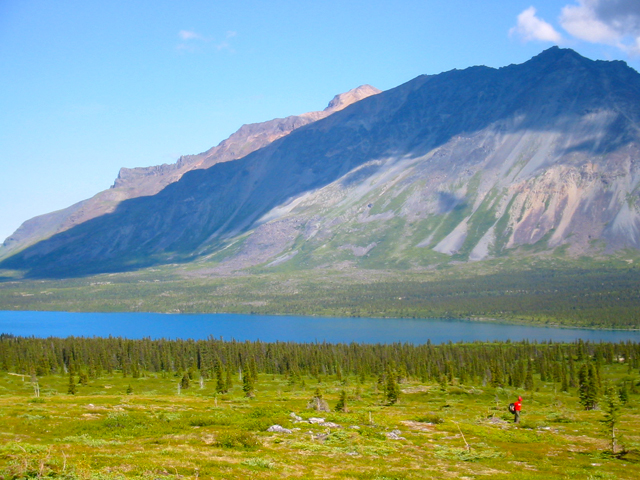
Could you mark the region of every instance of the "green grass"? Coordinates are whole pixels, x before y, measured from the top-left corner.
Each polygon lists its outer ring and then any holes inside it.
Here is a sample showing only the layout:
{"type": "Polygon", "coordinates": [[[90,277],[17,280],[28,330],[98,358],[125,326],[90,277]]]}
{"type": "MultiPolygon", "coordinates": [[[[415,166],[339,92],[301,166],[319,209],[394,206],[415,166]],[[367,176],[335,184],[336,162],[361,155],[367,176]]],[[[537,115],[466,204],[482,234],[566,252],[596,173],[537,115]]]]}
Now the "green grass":
{"type": "MultiPolygon", "coordinates": [[[[79,386],[77,395],[51,393],[34,400],[30,382],[2,373],[0,379],[0,475],[5,479],[32,478],[97,479],[200,478],[245,478],[410,479],[439,477],[548,479],[555,478],[637,478],[640,474],[640,394],[632,393],[620,419],[620,435],[627,452],[616,457],[607,452],[607,439],[601,428],[602,411],[584,411],[578,403],[576,388],[557,393],[557,385],[537,379],[535,392],[479,385],[461,385],[457,379],[445,387],[412,379],[403,382],[399,403],[387,406],[374,377],[367,377],[361,385],[354,376],[340,380],[330,375],[319,379],[303,375],[295,383],[282,376],[260,374],[255,399],[246,399],[239,385],[226,394],[214,396],[214,382],[207,381],[201,390],[197,385],[176,395],[175,377],[148,373],[138,379],[124,378],[119,374],[92,379],[88,386],[79,386]],[[348,392],[348,413],[316,412],[304,408],[318,386],[332,408],[343,388],[348,392]],[[525,398],[521,425],[514,425],[505,405],[520,393],[525,398]],[[339,425],[338,429],[292,420],[291,411],[306,419],[316,415],[339,425]],[[292,430],[291,434],[266,432],[266,428],[275,423],[292,430]],[[133,384],[134,394],[125,394],[128,384],[133,384]],[[395,430],[402,439],[389,438],[395,430]]],[[[51,375],[38,378],[42,391],[65,392],[68,376],[51,375]]],[[[603,367],[603,379],[619,379],[628,374],[626,365],[611,365],[603,367]]]]}

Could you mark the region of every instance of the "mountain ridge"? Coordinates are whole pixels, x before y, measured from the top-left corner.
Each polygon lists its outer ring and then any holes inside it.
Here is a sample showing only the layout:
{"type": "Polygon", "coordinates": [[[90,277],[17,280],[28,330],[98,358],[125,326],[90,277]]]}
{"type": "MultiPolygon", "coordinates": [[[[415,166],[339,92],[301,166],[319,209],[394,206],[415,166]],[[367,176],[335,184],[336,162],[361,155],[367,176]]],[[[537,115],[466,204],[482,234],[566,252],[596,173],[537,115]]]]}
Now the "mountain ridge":
{"type": "Polygon", "coordinates": [[[84,200],[64,209],[35,217],[23,223],[16,232],[7,238],[0,247],[0,259],[8,256],[30,245],[96,217],[112,212],[121,202],[127,199],[156,194],[166,186],[178,180],[190,170],[207,168],[217,163],[238,159],[256,150],[302,126],[330,115],[363,98],[380,93],[378,89],[369,85],[362,85],[344,93],[335,95],[324,110],[305,113],[258,123],[242,125],[235,133],[215,146],[200,154],[181,156],[175,163],[133,168],[121,168],[116,179],[110,189],[100,192],[90,199],[84,200]]]}
{"type": "Polygon", "coordinates": [[[67,275],[125,270],[169,262],[210,262],[206,270],[212,274],[249,268],[300,269],[345,262],[358,268],[423,268],[449,261],[474,261],[517,253],[551,252],[561,247],[575,255],[640,247],[640,203],[638,193],[640,146],[640,75],[622,62],[594,62],[570,50],[554,47],[521,64],[495,69],[481,66],[418,77],[393,89],[366,98],[324,118],[298,128],[239,159],[190,171],[155,195],[122,201],[115,211],[58,234],[1,262],[4,268],[24,268],[33,275],[67,275]]]}

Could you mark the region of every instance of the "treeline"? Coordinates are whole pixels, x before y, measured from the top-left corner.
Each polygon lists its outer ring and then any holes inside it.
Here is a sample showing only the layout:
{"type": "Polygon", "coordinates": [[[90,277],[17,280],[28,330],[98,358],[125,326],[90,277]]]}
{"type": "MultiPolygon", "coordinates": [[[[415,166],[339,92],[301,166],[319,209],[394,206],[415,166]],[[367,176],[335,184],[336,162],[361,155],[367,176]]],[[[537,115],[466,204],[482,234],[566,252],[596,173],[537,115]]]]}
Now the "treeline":
{"type": "Polygon", "coordinates": [[[509,268],[490,274],[470,274],[473,264],[460,271],[443,269],[423,275],[394,271],[392,275],[382,276],[373,271],[369,280],[365,271],[359,272],[364,280],[348,277],[333,277],[312,272],[290,276],[263,273],[250,276],[212,279],[164,277],[160,280],[144,273],[87,280],[61,280],[57,281],[0,283],[0,310],[133,311],[189,313],[245,313],[374,317],[461,318],[486,317],[516,322],[602,328],[640,329],[640,268],[632,266],[622,268],[604,267],[575,268],[569,263],[563,268],[509,268]]]}
{"type": "Polygon", "coordinates": [[[0,335],[0,370],[34,376],[75,374],[94,378],[117,371],[125,376],[138,377],[158,372],[215,379],[226,378],[236,372],[251,371],[254,379],[257,373],[285,375],[294,380],[304,375],[321,379],[330,377],[339,380],[351,376],[363,381],[372,376],[381,377],[392,368],[399,380],[412,379],[450,384],[477,384],[534,389],[534,381],[555,382],[563,390],[580,385],[580,370],[587,364],[598,374],[603,365],[625,364],[630,375],[640,367],[640,343],[594,343],[579,341],[570,344],[521,342],[467,343],[435,345],[391,344],[342,344],[245,341],[224,341],[212,338],[205,340],[166,340],[110,338],[30,338],[0,335]]]}
{"type": "Polygon", "coordinates": [[[326,288],[300,288],[300,293],[291,295],[256,296],[256,300],[265,300],[265,306],[254,308],[255,313],[285,313],[300,314],[306,310],[317,310],[322,306],[318,314],[367,316],[460,318],[485,317],[539,324],[556,324],[602,328],[640,328],[640,290],[636,287],[640,282],[640,268],[622,269],[549,269],[501,272],[494,274],[420,281],[413,279],[375,282],[368,284],[344,284],[337,291],[326,288]]]}

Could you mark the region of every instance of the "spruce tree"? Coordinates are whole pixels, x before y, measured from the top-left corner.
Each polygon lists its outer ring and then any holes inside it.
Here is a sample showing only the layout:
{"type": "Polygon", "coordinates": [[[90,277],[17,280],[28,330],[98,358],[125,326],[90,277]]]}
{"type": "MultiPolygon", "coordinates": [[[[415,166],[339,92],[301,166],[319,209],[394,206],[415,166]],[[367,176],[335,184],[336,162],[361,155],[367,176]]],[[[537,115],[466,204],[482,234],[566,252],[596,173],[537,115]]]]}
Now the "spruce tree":
{"type": "Polygon", "coordinates": [[[627,404],[629,400],[629,392],[627,380],[623,380],[618,389],[618,394],[620,402],[623,405],[627,404]]]}
{"type": "Polygon", "coordinates": [[[569,386],[572,387],[576,387],[576,381],[575,366],[572,351],[569,351],[568,359],[569,381],[569,386]]]}
{"type": "Polygon", "coordinates": [[[338,412],[346,412],[347,410],[347,395],[345,390],[341,390],[340,394],[339,399],[335,407],[335,411],[338,412]]]}
{"type": "Polygon", "coordinates": [[[233,388],[232,369],[231,365],[229,365],[226,370],[225,388],[227,392],[233,388]]]}
{"type": "Polygon", "coordinates": [[[226,393],[227,389],[226,388],[226,383],[223,376],[222,367],[220,362],[216,361],[214,368],[216,379],[216,393],[226,393]]]}
{"type": "Polygon", "coordinates": [[[68,394],[75,395],[77,391],[76,382],[75,384],[74,378],[72,374],[69,375],[68,393],[67,391],[68,394]]]}
{"type": "Polygon", "coordinates": [[[388,365],[386,375],[386,383],[385,388],[386,392],[386,399],[389,404],[394,404],[398,401],[400,394],[400,388],[397,382],[397,374],[395,369],[388,365]]]}
{"type": "Polygon", "coordinates": [[[448,384],[446,375],[443,374],[442,376],[441,374],[438,380],[440,387],[440,388],[442,392],[446,392],[448,384]]]}
{"type": "Polygon", "coordinates": [[[596,409],[598,402],[598,398],[600,394],[601,388],[601,382],[600,377],[599,370],[598,366],[593,364],[594,363],[589,363],[588,374],[589,372],[589,393],[588,397],[589,401],[590,409],[596,409]]]}
{"type": "Polygon", "coordinates": [[[616,453],[617,439],[616,431],[619,420],[620,412],[621,408],[618,393],[611,385],[605,391],[603,406],[604,418],[601,420],[604,426],[604,429],[610,441],[611,453],[615,455],[616,453]]]}
{"type": "Polygon", "coordinates": [[[246,397],[255,397],[254,388],[255,388],[254,383],[253,377],[250,370],[249,371],[245,370],[242,380],[244,386],[242,387],[246,397]]]}
{"type": "Polygon", "coordinates": [[[562,378],[561,391],[566,392],[568,392],[569,388],[569,383],[567,374],[566,370],[563,370],[562,374],[562,378]]]}
{"type": "Polygon", "coordinates": [[[598,380],[595,366],[591,362],[588,364],[583,364],[580,369],[578,375],[578,391],[580,402],[587,410],[592,410],[596,408],[599,391],[598,380]]]}
{"type": "Polygon", "coordinates": [[[188,373],[184,373],[182,378],[180,384],[181,389],[188,389],[190,385],[190,379],[188,373]]]}
{"type": "Polygon", "coordinates": [[[491,377],[490,384],[493,387],[497,387],[502,385],[503,381],[503,373],[501,368],[498,363],[493,363],[490,368],[491,377]]]}
{"type": "Polygon", "coordinates": [[[258,372],[256,360],[252,356],[249,362],[249,370],[254,382],[257,380],[258,376],[258,372]]]}
{"type": "Polygon", "coordinates": [[[588,378],[588,368],[586,364],[582,364],[578,372],[578,394],[580,403],[587,409],[587,400],[588,378]]]}
{"type": "MultiPolygon", "coordinates": [[[[467,378],[468,380],[467,374],[467,370],[464,368],[463,367],[460,371],[459,381],[461,385],[463,385],[467,383],[467,378]]],[[[422,380],[423,382],[425,381],[423,380],[422,380]]]]}
{"type": "Polygon", "coordinates": [[[533,375],[531,369],[527,369],[527,371],[525,377],[524,386],[525,390],[529,391],[533,391],[534,389],[534,382],[533,375]]]}

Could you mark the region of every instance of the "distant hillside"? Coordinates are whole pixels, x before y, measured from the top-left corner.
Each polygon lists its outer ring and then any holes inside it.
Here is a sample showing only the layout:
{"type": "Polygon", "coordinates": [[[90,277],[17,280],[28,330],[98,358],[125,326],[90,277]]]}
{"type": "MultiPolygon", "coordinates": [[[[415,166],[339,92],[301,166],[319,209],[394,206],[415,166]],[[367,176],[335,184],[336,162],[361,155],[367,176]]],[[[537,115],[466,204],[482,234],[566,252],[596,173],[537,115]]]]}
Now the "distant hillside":
{"type": "MultiPolygon", "coordinates": [[[[525,63],[501,68],[476,67],[416,78],[396,88],[363,99],[328,116],[291,129],[279,139],[269,133],[246,151],[239,147],[231,156],[205,164],[206,154],[198,157],[204,168],[189,170],[156,192],[119,202],[115,209],[66,229],[5,259],[0,267],[24,270],[30,275],[52,277],[127,270],[164,263],[206,262],[206,275],[226,274],[245,269],[292,271],[332,265],[366,269],[424,269],[452,261],[473,261],[513,254],[529,255],[560,250],[567,255],[605,254],[627,248],[640,249],[640,201],[637,188],[640,177],[640,74],[622,62],[591,61],[570,50],[553,47],[525,63]]],[[[154,174],[152,170],[140,172],[124,171],[115,186],[122,189],[154,174]]]]}

